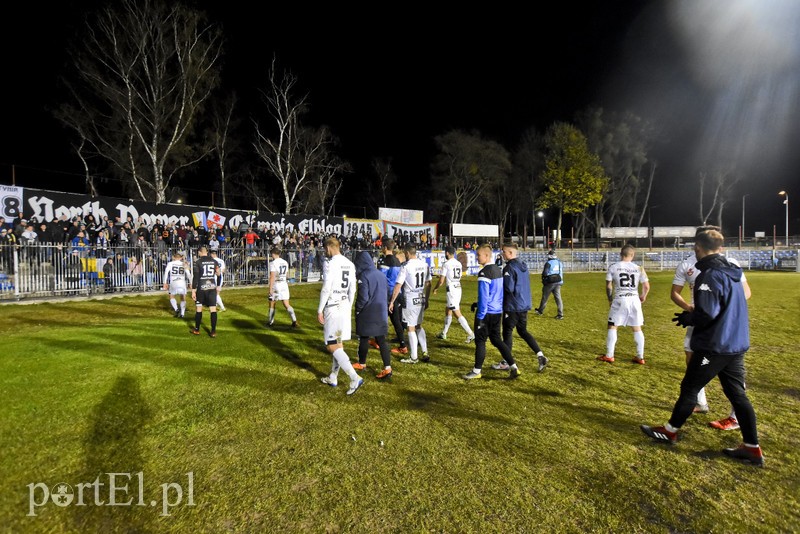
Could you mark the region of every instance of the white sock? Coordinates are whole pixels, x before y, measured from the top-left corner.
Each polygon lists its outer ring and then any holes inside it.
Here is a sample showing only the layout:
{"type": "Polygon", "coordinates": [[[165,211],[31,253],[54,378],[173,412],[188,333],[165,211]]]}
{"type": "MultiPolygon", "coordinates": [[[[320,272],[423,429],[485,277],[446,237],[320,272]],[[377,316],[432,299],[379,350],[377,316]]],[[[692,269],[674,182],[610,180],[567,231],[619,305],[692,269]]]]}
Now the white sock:
{"type": "Polygon", "coordinates": [[[697,399],[697,404],[700,405],[707,405],[707,399],[706,395],[705,388],[700,388],[702,389],[698,392],[697,399]]]}
{"type": "Polygon", "coordinates": [[[540,351],[536,354],[537,356],[538,357],[543,357],[544,355],[542,351],[540,351]]]}
{"type": "Polygon", "coordinates": [[[217,306],[221,308],[224,308],[224,305],[222,300],[219,294],[217,296],[216,303],[217,301],[217,306]]]}
{"type": "Polygon", "coordinates": [[[447,334],[452,322],[452,315],[446,315],[444,322],[444,326],[443,331],[444,334],[447,334]]]}
{"type": "Polygon", "coordinates": [[[636,346],[637,354],[637,358],[644,359],[644,349],[645,339],[644,335],[642,331],[634,331],[633,336],[634,334],[634,339],[636,346]]]}
{"type": "Polygon", "coordinates": [[[481,374],[481,369],[477,368],[473,368],[473,373],[477,374],[481,374]]]}
{"type": "Polygon", "coordinates": [[[730,418],[738,422],[738,420],[736,416],[735,409],[734,411],[732,407],[732,409],[730,413],[730,418]]]}
{"type": "Polygon", "coordinates": [[[356,372],[351,363],[348,356],[343,348],[339,348],[332,354],[341,369],[345,371],[345,372],[350,378],[354,382],[358,380],[359,376],[356,372]]]}
{"type": "Polygon", "coordinates": [[[678,428],[674,427],[667,422],[664,426],[667,431],[674,433],[678,431],[678,428]]]}
{"type": "Polygon", "coordinates": [[[606,355],[610,358],[614,357],[615,346],[617,341],[617,329],[608,329],[607,332],[606,351],[606,355]]]}
{"type": "Polygon", "coordinates": [[[510,366],[511,369],[518,369],[517,364],[515,363],[510,366]]]}
{"type": "Polygon", "coordinates": [[[423,352],[427,352],[427,340],[426,333],[424,329],[420,327],[416,331],[419,343],[421,347],[423,352]]]}
{"type": "Polygon", "coordinates": [[[416,360],[418,356],[417,357],[418,351],[418,340],[416,331],[408,331],[408,347],[410,351],[410,357],[412,360],[416,360]]]}
{"type": "Polygon", "coordinates": [[[269,320],[271,323],[274,319],[275,313],[275,308],[270,308],[269,315],[269,320]]]}
{"type": "Polygon", "coordinates": [[[330,379],[335,383],[336,383],[338,379],[338,375],[340,367],[339,364],[336,359],[332,354],[332,364],[331,368],[330,379]]]}
{"type": "Polygon", "coordinates": [[[178,310],[177,302],[175,298],[171,297],[170,298],[169,300],[174,312],[178,310]]]}
{"type": "Polygon", "coordinates": [[[296,322],[296,316],[293,308],[292,307],[288,307],[287,310],[293,322],[296,322]]]}
{"type": "Polygon", "coordinates": [[[185,313],[186,305],[186,301],[184,301],[182,300],[180,304],[180,311],[181,315],[184,315],[185,313]]]}
{"type": "Polygon", "coordinates": [[[463,316],[461,316],[458,320],[461,326],[467,333],[469,337],[474,337],[474,334],[468,323],[467,319],[463,316]]]}

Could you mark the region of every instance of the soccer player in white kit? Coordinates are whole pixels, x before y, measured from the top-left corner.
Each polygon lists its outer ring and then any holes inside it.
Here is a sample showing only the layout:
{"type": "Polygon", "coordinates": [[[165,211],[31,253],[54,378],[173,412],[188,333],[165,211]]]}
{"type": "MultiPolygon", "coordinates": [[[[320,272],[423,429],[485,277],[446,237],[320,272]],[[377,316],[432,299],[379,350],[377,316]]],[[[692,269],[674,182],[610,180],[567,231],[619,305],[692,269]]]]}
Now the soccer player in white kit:
{"type": "Polygon", "coordinates": [[[181,252],[177,251],[172,254],[172,261],[168,262],[166,266],[163,278],[163,289],[169,291],[170,299],[170,303],[176,317],[184,318],[186,306],[187,280],[191,276],[190,272],[181,252]],[[181,296],[180,307],[179,311],[176,295],[181,296]]]}
{"type": "Polygon", "coordinates": [[[638,364],[644,364],[644,349],[645,339],[641,328],[644,322],[641,304],[645,302],[650,286],[644,268],[633,263],[635,248],[631,245],[625,245],[620,252],[621,261],[613,264],[609,268],[606,275],[606,291],[610,306],[606,345],[606,354],[598,357],[598,360],[613,363],[615,347],[617,340],[617,327],[622,326],[629,326],[633,329],[636,348],[636,355],[632,361],[638,364]],[[640,286],[642,290],[640,295],[639,290],[640,286]]]}
{"type": "Polygon", "coordinates": [[[401,268],[389,304],[390,314],[394,308],[394,304],[399,295],[403,291],[405,301],[403,305],[403,321],[407,324],[409,341],[408,346],[410,351],[409,358],[401,359],[402,363],[416,364],[418,360],[418,344],[422,351],[422,361],[427,363],[430,359],[428,354],[426,334],[422,326],[424,312],[427,308],[431,289],[431,282],[430,269],[427,263],[416,257],[416,247],[409,244],[404,247],[404,251],[407,261],[401,268]]]}
{"type": "Polygon", "coordinates": [[[460,325],[467,334],[466,343],[470,343],[474,338],[474,334],[467,321],[460,311],[460,303],[462,295],[462,290],[460,281],[463,273],[463,266],[455,257],[455,248],[451,246],[445,247],[445,254],[446,260],[443,264],[441,273],[436,285],[433,289],[433,294],[437,293],[438,289],[441,285],[446,284],[446,312],[443,331],[436,337],[446,340],[448,331],[452,322],[454,313],[460,325]]]}
{"type": "Polygon", "coordinates": [[[324,327],[324,339],[327,349],[332,355],[332,365],[330,374],[321,379],[322,383],[334,387],[338,386],[338,375],[340,368],[350,377],[350,386],[346,395],[352,395],[362,386],[363,380],[355,371],[343,347],[343,341],[351,339],[351,309],[357,286],[355,264],[340,254],[340,241],[335,237],[328,237],[324,243],[325,252],[329,260],[322,287],[318,309],[318,320],[324,327]]]}
{"type": "Polygon", "coordinates": [[[274,247],[270,250],[271,258],[269,269],[269,292],[270,308],[268,325],[272,326],[274,322],[276,302],[282,301],[285,308],[289,314],[292,320],[292,327],[298,327],[296,315],[289,301],[290,296],[287,275],[289,266],[287,262],[280,257],[280,248],[274,247]]]}
{"type": "Polygon", "coordinates": [[[216,261],[219,266],[219,274],[216,281],[217,284],[216,289],[217,292],[216,303],[219,308],[221,312],[226,310],[220,295],[221,288],[224,283],[224,274],[226,270],[226,264],[224,260],[218,256],[217,250],[211,250],[210,253],[211,257],[216,261]]]}
{"type": "MultiPolygon", "coordinates": [[[[694,308],[694,302],[686,302],[681,294],[684,287],[688,284],[690,293],[693,297],[694,283],[700,272],[695,266],[697,260],[696,255],[693,253],[677,266],[672,284],[670,297],[673,302],[683,310],[691,312],[694,308]]],[[[724,430],[734,430],[739,429],[739,424],[733,409],[728,418],[710,422],[709,427],[724,430]]],[[[703,387],[697,394],[697,404],[694,410],[695,413],[707,413],[709,409],[705,389],[703,387]]],[[[686,356],[687,366],[693,354],[690,347],[690,343],[693,330],[693,326],[688,326],[684,340],[684,349],[686,356]]],[[[743,273],[741,279],[746,299],[751,298],[751,290],[743,273]]],[[[718,226],[702,226],[697,229],[696,235],[708,230],[721,231],[718,226]]],[[[728,262],[738,266],[737,261],[729,257],[728,262]]]]}

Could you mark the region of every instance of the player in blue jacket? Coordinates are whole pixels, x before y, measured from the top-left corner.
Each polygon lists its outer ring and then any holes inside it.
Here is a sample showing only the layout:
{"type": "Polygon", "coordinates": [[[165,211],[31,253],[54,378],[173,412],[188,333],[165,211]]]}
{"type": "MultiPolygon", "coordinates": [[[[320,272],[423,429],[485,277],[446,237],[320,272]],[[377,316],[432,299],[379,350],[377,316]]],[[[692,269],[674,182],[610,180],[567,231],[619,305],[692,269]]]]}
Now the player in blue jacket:
{"type": "MultiPolygon", "coordinates": [[[[394,240],[387,238],[382,241],[382,248],[383,256],[379,259],[378,268],[386,277],[388,290],[387,295],[387,302],[390,300],[396,281],[401,269],[401,264],[394,252],[395,244],[394,240]]],[[[391,312],[387,312],[391,321],[396,334],[396,338],[399,343],[399,347],[390,351],[395,354],[407,354],[409,352],[404,339],[404,329],[402,317],[402,299],[399,299],[391,312]]],[[[370,343],[373,348],[378,348],[377,342],[370,343]]]]}
{"type": "Polygon", "coordinates": [[[673,443],[678,440],[678,431],[693,412],[699,390],[718,375],[724,393],[734,407],[744,442],[739,447],[723,449],[723,453],[733,458],[764,467],[764,459],[758,440],[755,412],[745,390],[745,375],[744,356],[749,347],[749,319],[741,268],[730,263],[720,252],[724,239],[721,233],[711,229],[695,237],[696,268],[700,271],[693,288],[694,310],[676,314],[677,325],[694,327],[690,344],[693,354],[681,383],[680,395],[674,406],[670,419],[664,426],[656,427],[641,424],[641,431],[658,442],[673,443]]]}
{"type": "Polygon", "coordinates": [[[510,349],[504,343],[501,336],[501,327],[503,312],[503,295],[504,287],[502,270],[492,262],[492,248],[488,245],[484,244],[477,249],[476,254],[478,262],[482,267],[478,274],[478,301],[472,307],[473,311],[477,310],[474,324],[475,342],[475,364],[473,370],[462,377],[467,380],[481,378],[481,372],[486,354],[486,344],[487,338],[500,351],[503,358],[509,365],[510,373],[510,378],[516,378],[521,375],[510,349]]]}
{"type": "MultiPolygon", "coordinates": [[[[502,250],[502,254],[505,264],[503,271],[504,289],[503,306],[504,310],[503,323],[503,340],[510,350],[513,348],[513,334],[515,329],[537,356],[540,373],[544,370],[549,360],[544,355],[534,336],[527,329],[527,316],[532,307],[530,283],[530,274],[525,263],[518,260],[518,246],[513,243],[504,243],[502,250]]],[[[509,364],[505,360],[492,365],[493,369],[504,370],[509,368],[509,364]]]]}

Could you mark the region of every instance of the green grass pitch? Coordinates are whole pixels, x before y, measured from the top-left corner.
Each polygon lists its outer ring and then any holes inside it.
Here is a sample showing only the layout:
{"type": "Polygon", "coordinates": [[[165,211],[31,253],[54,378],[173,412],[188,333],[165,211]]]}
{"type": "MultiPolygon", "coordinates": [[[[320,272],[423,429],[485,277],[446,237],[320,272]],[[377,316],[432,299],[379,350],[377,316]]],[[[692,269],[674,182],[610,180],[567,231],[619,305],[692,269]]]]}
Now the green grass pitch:
{"type": "MultiPolygon", "coordinates": [[[[191,309],[184,321],[172,317],[166,294],[81,302],[2,306],[0,373],[0,531],[33,532],[788,532],[800,530],[800,274],[747,272],[753,292],[750,309],[752,347],[747,357],[749,392],[756,410],[767,467],[763,470],[734,462],[719,452],[742,441],[740,433],[711,430],[706,423],[727,416],[729,406],[716,380],[707,387],[711,413],[691,416],[676,446],[653,444],[639,431],[639,424],[664,424],[676,399],[684,368],[683,331],[670,321],[677,308],[668,300],[672,273],[650,273],[652,289],[645,306],[646,366],[628,364],[634,348],[631,329],[620,329],[615,365],[595,361],[605,349],[606,303],[603,274],[568,274],[563,291],[566,320],[556,321],[552,298],[544,317],[529,316],[529,326],[552,363],[543,374],[536,373],[535,357],[517,336],[513,347],[523,373],[516,382],[489,368],[499,354],[490,345],[483,379],[467,383],[459,377],[472,368],[474,345],[464,345],[462,329],[454,322],[447,342],[435,339],[443,324],[444,294],[436,295],[424,319],[432,362],[408,367],[395,360],[393,378],[384,384],[373,377],[381,367],[378,351],[370,350],[365,386],[353,397],[346,397],[346,376],[335,390],[318,382],[331,366],[316,318],[319,284],[292,286],[292,301],[302,327],[296,331],[279,303],[274,328],[266,328],[266,288],[224,289],[227,311],[219,315],[218,338],[208,338],[209,313],[204,313],[204,336],[189,335],[191,309]],[[30,509],[31,486],[35,502],[43,502],[43,488],[68,483],[77,499],[77,487],[99,479],[99,506],[92,489],[84,486],[84,506],[47,504],[30,509]],[[108,473],[142,474],[118,481],[117,503],[131,500],[130,505],[108,506],[108,473]],[[182,486],[182,501],[164,511],[162,499],[167,482],[182,486]]],[[[474,277],[464,283],[464,310],[476,298],[474,277]]],[[[177,503],[176,487],[166,486],[168,502],[177,503]]],[[[356,341],[344,344],[352,360],[356,359],[356,341]]],[[[534,302],[538,301],[539,283],[533,278],[534,302]]]]}

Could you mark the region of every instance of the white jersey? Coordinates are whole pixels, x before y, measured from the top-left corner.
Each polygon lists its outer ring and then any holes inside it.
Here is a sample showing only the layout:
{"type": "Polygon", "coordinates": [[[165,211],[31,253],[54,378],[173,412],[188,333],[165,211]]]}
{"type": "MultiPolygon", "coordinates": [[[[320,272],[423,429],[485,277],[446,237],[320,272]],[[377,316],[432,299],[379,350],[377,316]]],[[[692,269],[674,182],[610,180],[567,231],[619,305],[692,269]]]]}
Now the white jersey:
{"type": "Polygon", "coordinates": [[[318,308],[318,313],[322,313],[325,308],[334,307],[338,307],[343,304],[349,308],[354,298],[356,290],[356,273],[354,264],[342,255],[338,254],[329,259],[320,296],[320,300],[318,308]]]}
{"type": "MultiPolygon", "coordinates": [[[[693,253],[680,263],[676,269],[672,283],[674,285],[682,287],[688,284],[690,291],[692,305],[693,303],[693,292],[694,284],[700,272],[696,267],[697,260],[696,255],[693,253]]],[[[740,267],[738,262],[732,258],[727,258],[730,263],[740,267]]],[[[742,277],[742,282],[746,282],[746,278],[743,272],[742,277]]]]}
{"type": "Polygon", "coordinates": [[[274,273],[274,279],[271,291],[271,296],[272,300],[289,300],[289,288],[287,278],[288,269],[289,267],[287,262],[283,258],[278,258],[270,261],[269,273],[274,273]]]}
{"type": "Polygon", "coordinates": [[[638,297],[639,293],[638,289],[640,284],[648,281],[647,275],[639,266],[632,262],[625,261],[621,261],[611,265],[608,269],[606,276],[606,281],[613,281],[614,291],[614,298],[638,297]]]}
{"type": "Polygon", "coordinates": [[[441,275],[445,277],[448,289],[459,289],[461,286],[460,280],[462,275],[463,267],[461,263],[456,258],[451,258],[442,265],[442,271],[441,275]]]}
{"type": "Polygon", "coordinates": [[[269,273],[275,273],[275,277],[274,282],[276,285],[280,283],[286,284],[287,280],[288,268],[289,268],[288,263],[283,258],[274,259],[270,262],[269,273]]]}
{"type": "Polygon", "coordinates": [[[188,280],[191,275],[185,263],[181,260],[174,260],[167,263],[164,274],[163,283],[168,284],[170,293],[174,293],[176,289],[186,289],[188,280]]]}
{"type": "Polygon", "coordinates": [[[431,279],[429,267],[425,262],[417,258],[409,259],[402,267],[396,280],[396,284],[402,284],[406,306],[420,305],[424,296],[424,291],[426,283],[431,279]]]}

